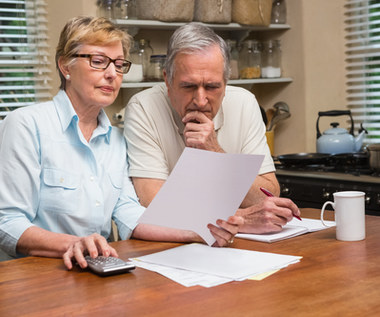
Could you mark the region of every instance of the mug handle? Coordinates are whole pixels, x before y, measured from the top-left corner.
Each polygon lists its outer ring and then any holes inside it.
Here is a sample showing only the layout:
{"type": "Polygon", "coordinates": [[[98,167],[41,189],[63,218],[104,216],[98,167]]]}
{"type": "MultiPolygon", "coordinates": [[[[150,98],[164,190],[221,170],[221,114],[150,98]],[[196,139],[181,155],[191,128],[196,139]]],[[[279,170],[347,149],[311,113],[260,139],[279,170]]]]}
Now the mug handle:
{"type": "Polygon", "coordinates": [[[321,216],[320,216],[322,223],[324,226],[330,228],[328,227],[332,227],[335,225],[330,226],[325,223],[323,217],[325,209],[329,204],[333,207],[333,209],[335,208],[334,203],[330,201],[326,201],[328,202],[325,202],[321,210],[321,216]]]}

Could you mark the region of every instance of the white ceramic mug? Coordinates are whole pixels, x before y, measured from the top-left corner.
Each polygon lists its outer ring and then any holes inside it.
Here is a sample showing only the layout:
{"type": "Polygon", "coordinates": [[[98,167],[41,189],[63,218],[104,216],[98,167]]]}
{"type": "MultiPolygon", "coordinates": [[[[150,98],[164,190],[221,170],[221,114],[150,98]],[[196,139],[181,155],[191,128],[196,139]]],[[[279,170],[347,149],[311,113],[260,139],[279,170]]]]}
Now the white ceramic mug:
{"type": "Polygon", "coordinates": [[[335,212],[336,232],[336,236],[337,240],[348,241],[357,241],[365,239],[365,193],[358,191],[344,191],[340,192],[333,193],[334,202],[328,201],[324,203],[321,212],[321,222],[327,227],[329,227],[324,221],[323,217],[325,209],[329,204],[332,206],[335,212]]]}

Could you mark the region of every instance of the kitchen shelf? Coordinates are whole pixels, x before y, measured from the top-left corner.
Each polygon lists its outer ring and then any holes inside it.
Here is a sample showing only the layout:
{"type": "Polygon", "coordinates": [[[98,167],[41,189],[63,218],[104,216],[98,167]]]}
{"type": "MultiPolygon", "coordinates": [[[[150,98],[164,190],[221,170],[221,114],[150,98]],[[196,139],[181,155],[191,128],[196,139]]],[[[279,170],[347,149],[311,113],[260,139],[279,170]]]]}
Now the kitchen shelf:
{"type": "Polygon", "coordinates": [[[293,81],[292,78],[284,77],[280,77],[278,78],[268,78],[248,79],[239,79],[229,80],[228,83],[230,85],[236,85],[255,84],[259,84],[264,83],[262,84],[273,83],[289,83],[293,81]]]}
{"type": "MultiPolygon", "coordinates": [[[[245,85],[258,84],[279,83],[289,83],[293,81],[292,78],[285,78],[280,77],[282,78],[269,78],[247,79],[243,79],[229,80],[228,83],[230,85],[245,85]]],[[[123,82],[121,86],[121,88],[148,88],[162,82],[123,82]]]]}
{"type": "MultiPolygon", "coordinates": [[[[113,19],[113,22],[120,27],[128,29],[128,33],[133,36],[135,36],[141,28],[145,29],[160,30],[172,30],[182,26],[190,22],[165,22],[154,20],[113,19]]],[[[233,31],[237,35],[236,39],[240,41],[247,37],[251,31],[275,31],[286,30],[290,29],[290,25],[286,24],[271,24],[268,26],[256,25],[244,25],[236,23],[219,24],[215,23],[202,23],[217,31],[233,31]]]]}
{"type": "MultiPolygon", "coordinates": [[[[121,27],[135,27],[139,28],[160,29],[168,29],[166,30],[175,29],[190,22],[164,22],[153,20],[142,20],[114,19],[113,22],[121,27]]],[[[268,26],[263,26],[243,25],[236,23],[221,24],[209,23],[203,23],[213,29],[218,30],[228,30],[235,31],[239,30],[258,31],[283,30],[290,29],[290,25],[286,24],[271,24],[268,26]]]]}
{"type": "MultiPolygon", "coordinates": [[[[230,38],[234,38],[239,42],[245,39],[252,32],[269,32],[267,31],[280,32],[285,31],[291,28],[289,24],[271,24],[268,26],[262,26],[244,25],[236,23],[221,24],[211,23],[201,23],[217,31],[224,32],[230,32],[230,38]]],[[[154,20],[112,19],[113,23],[124,29],[128,30],[129,34],[134,37],[140,29],[155,30],[164,30],[169,31],[174,30],[190,22],[165,22],[154,20]]],[[[294,79],[287,77],[282,77],[278,78],[268,78],[246,79],[239,79],[229,80],[227,84],[241,86],[258,84],[287,83],[291,83],[294,79]]],[[[156,81],[152,82],[123,82],[121,88],[128,90],[129,89],[141,89],[153,87],[155,85],[164,82],[162,81],[156,81]]],[[[114,116],[114,121],[120,125],[123,121],[123,114],[117,112],[114,116]]]]}
{"type": "MultiPolygon", "coordinates": [[[[172,30],[189,23],[187,22],[165,22],[154,20],[123,19],[114,19],[113,22],[120,27],[128,29],[128,33],[135,36],[140,29],[163,30],[172,30]]],[[[267,31],[286,30],[290,29],[290,25],[286,24],[270,24],[269,26],[253,25],[244,25],[236,23],[219,24],[215,23],[202,23],[215,30],[224,31],[232,31],[236,34],[239,41],[247,37],[250,32],[255,31],[267,31]]],[[[245,79],[229,80],[227,84],[234,85],[247,85],[254,84],[277,83],[288,83],[292,82],[292,78],[260,78],[258,79],[245,79]]],[[[157,82],[123,82],[121,88],[147,88],[157,84],[157,82]]]]}

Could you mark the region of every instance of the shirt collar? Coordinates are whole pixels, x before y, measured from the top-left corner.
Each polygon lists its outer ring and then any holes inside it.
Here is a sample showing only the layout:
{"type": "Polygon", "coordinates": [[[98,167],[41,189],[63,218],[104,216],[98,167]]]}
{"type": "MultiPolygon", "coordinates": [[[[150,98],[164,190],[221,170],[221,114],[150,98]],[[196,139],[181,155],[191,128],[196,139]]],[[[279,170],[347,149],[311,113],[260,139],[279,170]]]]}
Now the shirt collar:
{"type": "MultiPolygon", "coordinates": [[[[64,90],[60,90],[57,94],[53,99],[55,106],[61,125],[62,131],[66,131],[73,121],[78,124],[79,119],[73,107],[69,98],[64,90]]],[[[107,141],[109,144],[112,127],[110,122],[104,110],[102,108],[98,116],[98,126],[95,130],[92,137],[93,138],[99,135],[105,135],[107,141]]]]}

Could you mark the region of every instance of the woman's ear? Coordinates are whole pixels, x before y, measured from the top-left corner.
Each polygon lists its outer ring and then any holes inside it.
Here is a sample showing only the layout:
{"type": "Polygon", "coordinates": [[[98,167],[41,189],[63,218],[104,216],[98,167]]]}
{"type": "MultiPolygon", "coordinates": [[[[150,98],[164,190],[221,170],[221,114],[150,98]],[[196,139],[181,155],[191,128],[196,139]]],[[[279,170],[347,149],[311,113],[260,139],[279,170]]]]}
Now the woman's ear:
{"type": "Polygon", "coordinates": [[[68,75],[69,76],[70,76],[68,67],[66,63],[62,57],[61,56],[58,60],[58,66],[61,73],[66,79],[68,75]]]}

